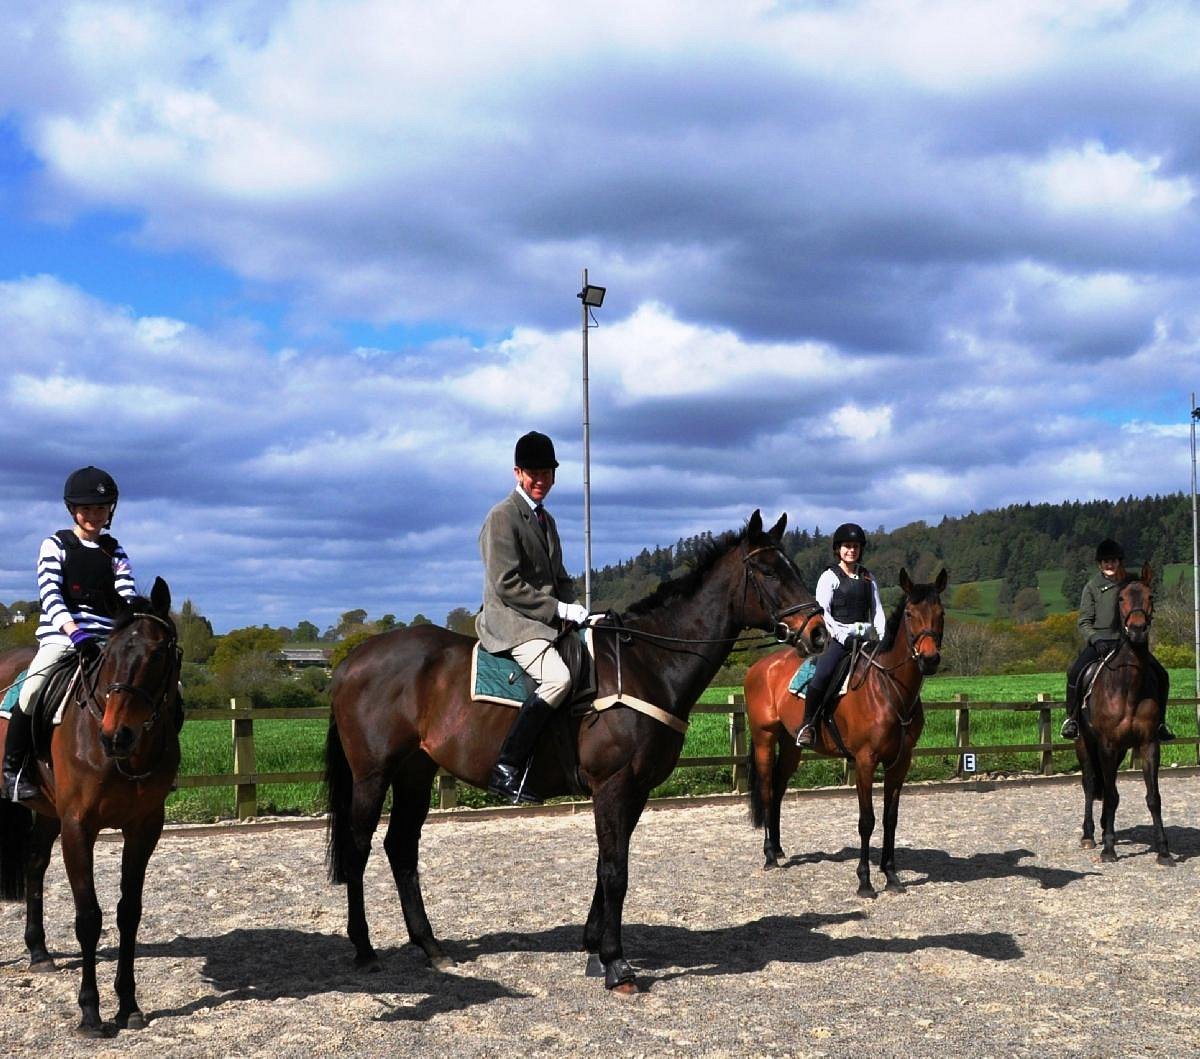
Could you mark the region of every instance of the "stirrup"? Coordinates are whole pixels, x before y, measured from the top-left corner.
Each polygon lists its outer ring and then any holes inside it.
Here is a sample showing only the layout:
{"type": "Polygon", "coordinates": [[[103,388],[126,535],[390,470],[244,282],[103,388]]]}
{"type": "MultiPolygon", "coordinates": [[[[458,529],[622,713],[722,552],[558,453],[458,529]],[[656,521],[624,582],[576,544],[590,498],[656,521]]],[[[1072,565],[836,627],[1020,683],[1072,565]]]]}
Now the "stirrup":
{"type": "Polygon", "coordinates": [[[816,722],[804,723],[797,733],[795,745],[802,748],[809,748],[816,744],[816,722]],[[810,737],[805,741],[806,735],[810,737]]]}
{"type": "Polygon", "coordinates": [[[1077,720],[1069,716],[1065,718],[1060,730],[1060,737],[1066,739],[1076,739],[1079,735],[1079,728],[1077,720]]]}

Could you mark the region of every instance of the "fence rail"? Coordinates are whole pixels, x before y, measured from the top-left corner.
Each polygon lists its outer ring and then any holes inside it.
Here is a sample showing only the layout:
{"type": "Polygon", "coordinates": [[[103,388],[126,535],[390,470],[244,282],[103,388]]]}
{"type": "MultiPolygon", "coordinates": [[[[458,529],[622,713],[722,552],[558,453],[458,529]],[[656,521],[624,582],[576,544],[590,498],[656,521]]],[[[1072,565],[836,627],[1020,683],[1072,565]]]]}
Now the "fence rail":
{"type": "MultiPolygon", "coordinates": [[[[1053,753],[1072,750],[1074,743],[1054,740],[1050,711],[1063,708],[1064,702],[1043,694],[1034,702],[970,701],[967,695],[958,695],[952,702],[925,702],[925,711],[955,711],[954,744],[949,746],[916,746],[914,757],[957,756],[957,775],[963,774],[964,755],[973,754],[978,758],[999,754],[1038,753],[1040,774],[1051,774],[1053,753]],[[1009,744],[972,744],[970,714],[985,711],[1037,713],[1037,742],[1009,744]]],[[[330,717],[327,708],[255,708],[233,699],[229,709],[199,709],[187,711],[187,719],[230,721],[233,756],[233,773],[179,775],[176,788],[234,787],[238,820],[257,816],[257,789],[259,785],[293,783],[319,783],[324,779],[322,771],[262,772],[255,768],[254,725],[256,721],[318,719],[330,717]]],[[[748,777],[746,760],[748,744],[744,695],[732,693],[725,704],[700,703],[693,707],[692,714],[725,714],[729,716],[729,755],[680,757],[677,768],[732,766],[734,792],[746,793],[748,777]]],[[[457,783],[454,777],[440,770],[438,780],[439,807],[447,809],[457,807],[457,783]]],[[[1168,700],[1168,707],[1192,706],[1200,732],[1200,698],[1175,698],[1168,700]]],[[[1200,735],[1176,738],[1170,745],[1195,747],[1196,763],[1200,765],[1200,735]]],[[[854,783],[854,762],[845,761],[842,782],[854,783]]],[[[800,762],[820,760],[819,756],[804,752],[800,762]]],[[[1137,760],[1130,760],[1129,768],[1141,767],[1137,760]]]]}

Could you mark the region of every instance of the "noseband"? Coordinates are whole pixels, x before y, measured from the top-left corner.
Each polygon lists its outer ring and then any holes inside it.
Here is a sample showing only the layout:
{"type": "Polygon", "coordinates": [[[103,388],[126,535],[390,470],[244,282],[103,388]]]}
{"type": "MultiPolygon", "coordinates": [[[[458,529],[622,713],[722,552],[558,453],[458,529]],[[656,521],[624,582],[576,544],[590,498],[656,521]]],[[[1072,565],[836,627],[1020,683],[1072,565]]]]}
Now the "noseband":
{"type": "MultiPolygon", "coordinates": [[[[779,643],[795,643],[802,633],[801,629],[792,630],[782,619],[797,614],[816,616],[823,613],[823,608],[814,598],[813,602],[796,604],[782,609],[777,606],[777,601],[772,599],[761,582],[761,576],[751,560],[754,556],[763,552],[772,551],[778,554],[787,566],[795,572],[794,564],[778,545],[766,545],[748,551],[743,557],[746,574],[746,584],[754,587],[760,606],[768,615],[773,628],[773,633],[779,643]]],[[[744,590],[744,598],[749,587],[744,590]]]]}

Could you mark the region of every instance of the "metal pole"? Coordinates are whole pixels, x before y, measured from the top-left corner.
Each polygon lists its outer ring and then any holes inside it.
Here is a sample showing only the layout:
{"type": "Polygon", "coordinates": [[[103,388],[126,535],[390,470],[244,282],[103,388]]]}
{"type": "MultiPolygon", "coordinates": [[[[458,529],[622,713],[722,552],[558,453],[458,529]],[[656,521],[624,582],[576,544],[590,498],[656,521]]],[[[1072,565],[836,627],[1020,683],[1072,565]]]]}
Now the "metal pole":
{"type": "Polygon", "coordinates": [[[1193,593],[1194,615],[1194,651],[1196,695],[1200,699],[1200,536],[1198,532],[1197,505],[1197,468],[1196,425],[1200,410],[1196,404],[1196,394],[1192,391],[1190,407],[1191,481],[1192,518],[1193,534],[1193,593]]]}
{"type": "MultiPolygon", "coordinates": [[[[582,389],[583,411],[583,466],[585,571],[584,576],[584,605],[590,612],[592,595],[591,502],[590,491],[590,421],[589,398],[588,343],[589,322],[588,317],[589,309],[584,298],[581,305],[582,327],[582,389]]],[[[585,291],[588,285],[588,270],[583,268],[581,290],[585,291]]]]}

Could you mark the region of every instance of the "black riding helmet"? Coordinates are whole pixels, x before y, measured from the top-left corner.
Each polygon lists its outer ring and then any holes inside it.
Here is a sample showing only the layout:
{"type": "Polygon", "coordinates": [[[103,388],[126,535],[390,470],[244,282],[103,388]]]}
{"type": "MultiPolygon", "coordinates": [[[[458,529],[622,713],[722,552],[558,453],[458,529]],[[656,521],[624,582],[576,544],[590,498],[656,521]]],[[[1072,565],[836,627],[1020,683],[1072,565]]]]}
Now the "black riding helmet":
{"type": "Polygon", "coordinates": [[[1096,550],[1095,561],[1098,562],[1108,559],[1112,559],[1120,561],[1124,561],[1125,555],[1123,548],[1118,542],[1110,538],[1106,538],[1099,543],[1096,550]]]}
{"type": "Polygon", "coordinates": [[[532,431],[519,438],[515,445],[514,458],[514,466],[526,470],[539,470],[559,467],[552,440],[546,435],[536,431],[532,431]]]}
{"type": "Polygon", "coordinates": [[[110,516],[107,525],[111,525],[112,518],[119,496],[118,484],[108,473],[99,468],[90,465],[72,472],[68,477],[64,486],[63,498],[68,510],[72,512],[75,505],[107,504],[111,506],[110,516]]]}
{"type": "Polygon", "coordinates": [[[867,538],[862,527],[854,523],[843,523],[834,531],[832,539],[832,549],[836,555],[840,545],[844,543],[859,543],[863,554],[867,547],[867,538]]]}

